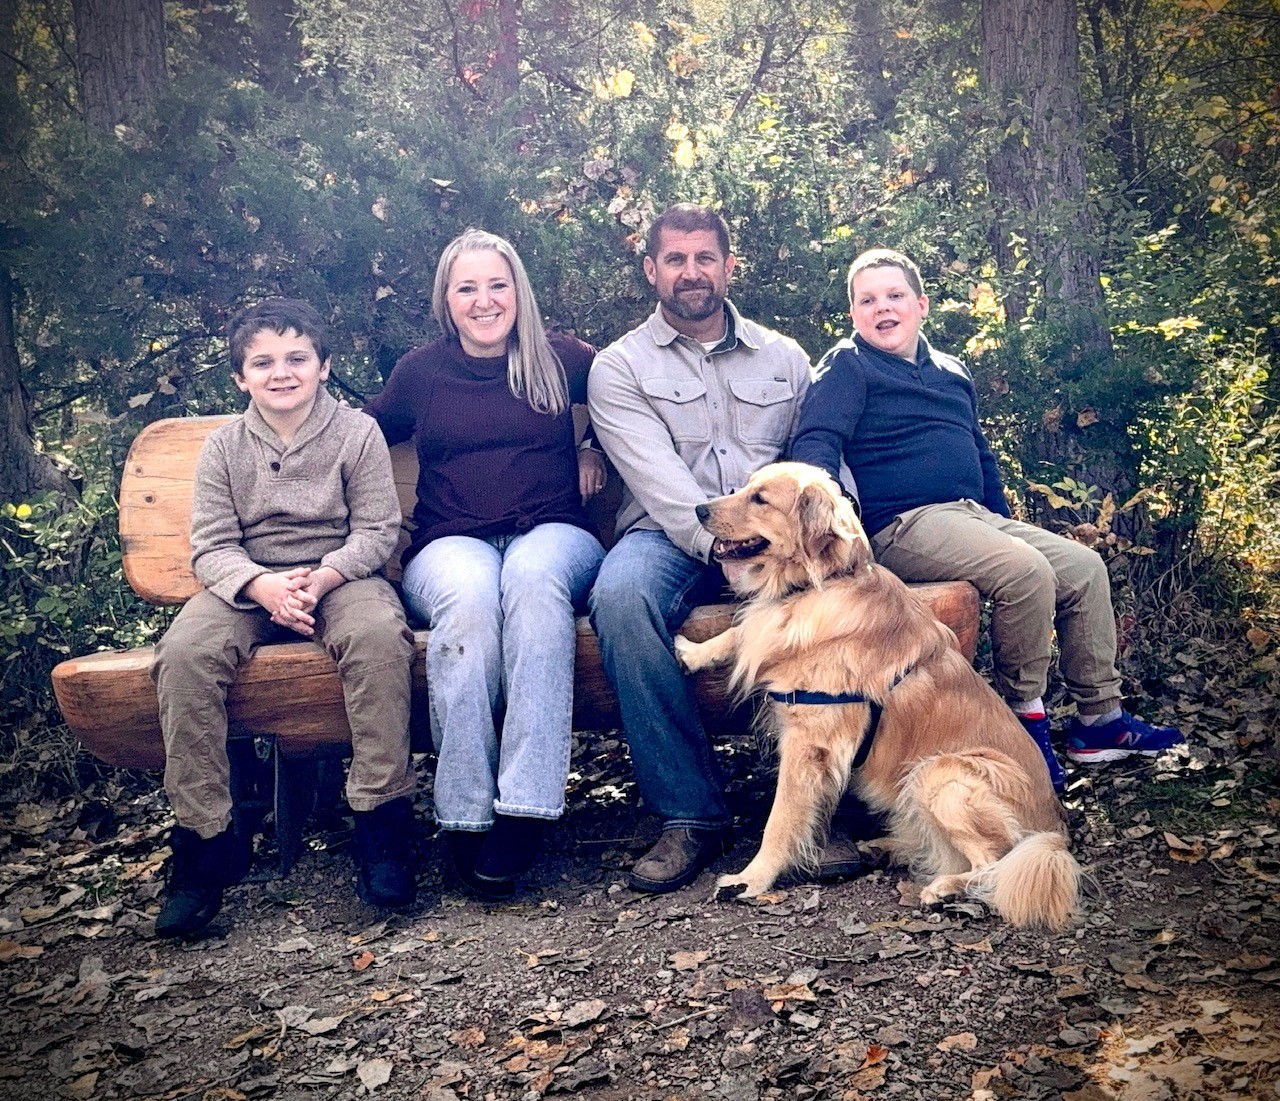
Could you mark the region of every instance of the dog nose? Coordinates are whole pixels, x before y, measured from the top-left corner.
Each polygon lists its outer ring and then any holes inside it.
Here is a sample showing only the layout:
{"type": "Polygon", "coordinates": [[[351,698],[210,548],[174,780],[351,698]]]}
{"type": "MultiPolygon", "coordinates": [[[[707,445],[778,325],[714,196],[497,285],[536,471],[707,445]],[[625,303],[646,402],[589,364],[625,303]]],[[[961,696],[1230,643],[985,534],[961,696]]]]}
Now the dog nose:
{"type": "Polygon", "coordinates": [[[711,514],[710,507],[704,503],[696,506],[695,513],[699,521],[705,523],[711,514]]]}

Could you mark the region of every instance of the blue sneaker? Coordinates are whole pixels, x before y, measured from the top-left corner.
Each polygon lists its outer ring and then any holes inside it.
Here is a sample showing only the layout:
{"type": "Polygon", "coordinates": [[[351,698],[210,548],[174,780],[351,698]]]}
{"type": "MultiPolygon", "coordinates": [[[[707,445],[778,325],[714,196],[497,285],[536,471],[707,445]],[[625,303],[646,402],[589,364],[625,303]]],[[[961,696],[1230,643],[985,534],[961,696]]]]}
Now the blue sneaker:
{"type": "Polygon", "coordinates": [[[1123,710],[1119,717],[1106,723],[1087,726],[1074,717],[1069,727],[1066,754],[1073,762],[1084,764],[1094,764],[1120,760],[1135,755],[1153,757],[1174,747],[1185,744],[1185,737],[1177,728],[1154,726],[1123,710]]]}
{"type": "Polygon", "coordinates": [[[1054,792],[1060,794],[1064,792],[1066,784],[1065,772],[1051,744],[1051,727],[1049,718],[1042,714],[1034,717],[1030,716],[1016,715],[1021,724],[1040,750],[1045,760],[1054,792]]]}

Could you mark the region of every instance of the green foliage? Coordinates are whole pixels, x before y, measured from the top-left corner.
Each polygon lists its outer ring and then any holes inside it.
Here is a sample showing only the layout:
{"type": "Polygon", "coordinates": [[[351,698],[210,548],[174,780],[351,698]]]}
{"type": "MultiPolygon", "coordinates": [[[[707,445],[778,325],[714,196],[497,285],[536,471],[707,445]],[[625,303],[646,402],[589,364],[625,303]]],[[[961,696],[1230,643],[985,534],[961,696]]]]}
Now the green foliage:
{"type": "Polygon", "coordinates": [[[137,647],[154,642],[167,616],[133,596],[122,575],[115,500],[93,480],[72,507],[46,493],[30,501],[0,503],[0,655],[0,710],[5,716],[0,757],[11,760],[40,728],[59,722],[52,698],[50,672],[59,661],[99,650],[137,647]]]}
{"type": "Polygon", "coordinates": [[[1277,463],[1277,444],[1280,439],[1280,411],[1268,393],[1272,362],[1261,350],[1262,332],[1245,333],[1246,340],[1228,341],[1192,331],[1182,340],[1196,364],[1196,376],[1190,388],[1171,394],[1133,429],[1144,450],[1143,478],[1154,488],[1153,500],[1160,514],[1192,541],[1199,557],[1234,562],[1253,584],[1275,586],[1280,579],[1280,529],[1275,518],[1280,472],[1277,463]]]}

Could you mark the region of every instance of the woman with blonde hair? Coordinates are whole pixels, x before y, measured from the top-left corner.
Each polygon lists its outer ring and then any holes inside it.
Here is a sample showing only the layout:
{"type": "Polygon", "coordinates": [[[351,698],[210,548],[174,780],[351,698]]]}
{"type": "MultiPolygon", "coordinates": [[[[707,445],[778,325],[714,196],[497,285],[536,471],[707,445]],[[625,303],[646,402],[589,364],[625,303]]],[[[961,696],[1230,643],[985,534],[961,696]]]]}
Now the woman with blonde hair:
{"type": "Polygon", "coordinates": [[[576,610],[584,600],[604,555],[582,505],[604,485],[605,469],[599,452],[577,448],[571,406],[584,403],[594,348],[568,335],[546,331],[522,261],[508,240],[471,228],[447,245],[438,263],[431,308],[445,335],[399,359],[381,393],[366,403],[391,445],[412,438],[419,459],[414,535],[402,561],[405,605],[431,629],[426,656],[431,728],[438,755],[434,792],[437,822],[448,836],[453,863],[465,884],[487,897],[506,897],[537,857],[547,823],[562,816],[570,753],[576,610]]]}

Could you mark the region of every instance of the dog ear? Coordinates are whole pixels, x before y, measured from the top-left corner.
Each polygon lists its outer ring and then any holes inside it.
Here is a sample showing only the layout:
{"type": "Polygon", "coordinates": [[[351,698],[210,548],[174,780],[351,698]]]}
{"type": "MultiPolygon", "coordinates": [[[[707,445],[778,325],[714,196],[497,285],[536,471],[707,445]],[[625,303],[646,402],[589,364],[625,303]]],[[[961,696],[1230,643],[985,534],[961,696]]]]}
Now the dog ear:
{"type": "Polygon", "coordinates": [[[835,511],[832,496],[819,484],[806,485],[801,492],[798,504],[798,516],[801,544],[805,557],[810,560],[817,560],[837,534],[833,530],[835,511]]]}
{"type": "Polygon", "coordinates": [[[812,483],[803,489],[799,504],[799,521],[806,568],[815,587],[821,587],[821,581],[832,573],[850,570],[872,560],[870,545],[851,503],[832,483],[812,483]]]}

